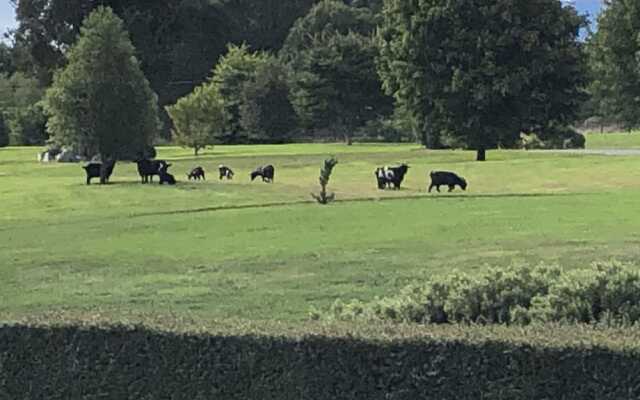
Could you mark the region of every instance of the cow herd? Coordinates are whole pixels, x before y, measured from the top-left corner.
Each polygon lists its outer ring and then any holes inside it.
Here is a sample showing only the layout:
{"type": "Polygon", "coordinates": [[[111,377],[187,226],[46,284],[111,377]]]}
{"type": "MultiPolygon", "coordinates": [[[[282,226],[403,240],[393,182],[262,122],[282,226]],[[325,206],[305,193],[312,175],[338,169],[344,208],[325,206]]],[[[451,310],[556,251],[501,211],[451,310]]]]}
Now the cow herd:
{"type": "MultiPolygon", "coordinates": [[[[172,164],[162,160],[139,159],[135,161],[142,184],[153,182],[153,177],[157,175],[159,179],[159,184],[176,185],[176,178],[168,171],[172,164]]],[[[399,190],[404,179],[409,169],[408,165],[403,163],[397,166],[388,166],[378,167],[374,172],[378,189],[390,189],[399,190]]],[[[464,191],[467,187],[467,181],[453,172],[443,171],[433,171],[429,174],[431,181],[427,192],[431,192],[434,187],[440,193],[440,186],[447,186],[450,193],[458,185],[464,191]]],[[[86,184],[90,185],[92,178],[99,178],[101,184],[108,183],[109,179],[113,172],[116,162],[110,160],[103,162],[91,162],[83,167],[86,173],[86,184]]],[[[272,164],[256,167],[250,174],[251,182],[260,177],[265,183],[274,183],[275,169],[272,164]]],[[[198,165],[186,174],[188,180],[206,180],[205,169],[198,165]]],[[[235,176],[233,170],[226,165],[219,165],[219,180],[225,179],[230,180],[235,176]]]]}

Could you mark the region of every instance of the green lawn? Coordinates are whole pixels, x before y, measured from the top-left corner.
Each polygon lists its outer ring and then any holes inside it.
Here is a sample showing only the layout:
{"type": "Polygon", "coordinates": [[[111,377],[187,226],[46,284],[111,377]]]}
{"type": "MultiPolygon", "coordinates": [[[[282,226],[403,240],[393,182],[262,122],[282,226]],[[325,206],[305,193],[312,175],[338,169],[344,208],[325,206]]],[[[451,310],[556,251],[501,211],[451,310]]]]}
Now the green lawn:
{"type": "Polygon", "coordinates": [[[310,307],[326,307],[338,297],[367,299],[391,293],[413,281],[457,269],[480,270],[489,265],[548,262],[577,268],[596,260],[634,260],[640,256],[640,157],[618,157],[515,151],[489,151],[487,163],[474,163],[472,151],[426,151],[415,145],[306,145],[216,147],[195,159],[188,150],[161,147],[159,156],[170,160],[172,172],[182,181],[175,187],[139,184],[134,163],[118,163],[110,186],[84,185],[84,174],[79,165],[41,165],[35,162],[36,148],[0,148],[0,312],[21,315],[59,309],[191,313],[208,318],[274,319],[292,321],[304,320],[310,307]],[[333,153],[340,161],[329,185],[341,201],[325,208],[311,202],[309,192],[317,189],[317,177],[322,160],[333,153]],[[428,170],[451,169],[468,178],[468,192],[425,194],[428,170]],[[411,166],[403,191],[377,191],[373,171],[376,166],[407,161],[411,166]],[[276,166],[276,184],[270,185],[248,180],[251,168],[269,162],[276,166]],[[184,173],[200,164],[210,173],[206,183],[186,183],[184,173]],[[214,174],[219,163],[230,165],[237,172],[235,181],[221,183],[214,174]]]}
{"type": "Polygon", "coordinates": [[[640,149],[640,132],[636,131],[621,133],[606,133],[602,134],[596,133],[591,133],[587,134],[586,149],[640,149]]]}

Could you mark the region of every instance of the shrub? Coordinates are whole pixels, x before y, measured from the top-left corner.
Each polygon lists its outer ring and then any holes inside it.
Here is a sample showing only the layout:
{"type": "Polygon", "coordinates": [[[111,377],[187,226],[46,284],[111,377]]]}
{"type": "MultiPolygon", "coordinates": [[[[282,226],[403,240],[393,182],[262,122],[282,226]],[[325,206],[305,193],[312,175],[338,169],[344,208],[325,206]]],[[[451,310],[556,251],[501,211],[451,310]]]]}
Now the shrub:
{"type": "Polygon", "coordinates": [[[431,280],[422,285],[407,286],[396,296],[374,299],[371,303],[337,301],[327,314],[330,319],[346,320],[363,319],[384,320],[396,322],[429,323],[444,323],[455,322],[493,324],[528,324],[532,322],[559,322],[632,324],[640,321],[640,274],[632,266],[616,263],[595,264],[587,269],[567,272],[557,267],[549,266],[496,268],[489,269],[484,275],[477,277],[456,273],[437,281],[431,280]]]}

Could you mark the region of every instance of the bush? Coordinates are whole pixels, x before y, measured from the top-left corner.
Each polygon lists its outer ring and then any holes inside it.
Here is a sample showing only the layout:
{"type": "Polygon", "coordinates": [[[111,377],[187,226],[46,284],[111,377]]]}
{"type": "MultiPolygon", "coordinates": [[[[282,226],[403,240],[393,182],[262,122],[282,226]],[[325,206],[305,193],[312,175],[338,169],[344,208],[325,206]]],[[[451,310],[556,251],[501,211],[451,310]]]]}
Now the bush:
{"type": "Polygon", "coordinates": [[[57,326],[20,324],[0,326],[0,399],[249,399],[435,399],[439,400],[502,399],[634,399],[640,397],[640,376],[631,372],[640,369],[639,331],[551,326],[524,328],[436,326],[417,330],[410,326],[327,325],[309,324],[294,329],[266,323],[260,325],[237,322],[230,327],[219,321],[203,329],[197,321],[197,333],[185,332],[183,324],[175,320],[176,331],[142,326],[97,326],[83,322],[57,326]]]}
{"type": "Polygon", "coordinates": [[[329,319],[346,320],[360,319],[420,323],[449,323],[453,322],[495,324],[528,324],[532,322],[610,323],[630,325],[640,321],[640,274],[632,266],[615,263],[595,264],[587,269],[567,272],[557,267],[512,267],[504,269],[492,268],[479,278],[457,273],[437,281],[432,280],[422,285],[413,285],[402,290],[399,295],[375,300],[369,303],[337,301],[324,316],[329,319]]]}

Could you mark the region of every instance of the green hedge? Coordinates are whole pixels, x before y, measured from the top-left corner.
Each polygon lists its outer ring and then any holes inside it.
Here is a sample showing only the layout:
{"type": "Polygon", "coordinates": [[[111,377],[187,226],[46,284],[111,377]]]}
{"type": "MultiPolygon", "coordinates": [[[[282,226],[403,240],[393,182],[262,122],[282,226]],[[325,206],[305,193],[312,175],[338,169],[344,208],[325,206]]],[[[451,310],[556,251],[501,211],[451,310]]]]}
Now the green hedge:
{"type": "Polygon", "coordinates": [[[609,262],[605,263],[596,263],[588,267],[567,271],[558,267],[538,266],[520,266],[504,268],[490,268],[480,274],[455,273],[444,277],[436,277],[423,283],[413,284],[401,290],[399,294],[383,298],[377,298],[370,302],[337,300],[327,312],[312,311],[312,318],[348,321],[355,320],[405,322],[427,324],[454,323],[509,324],[551,323],[555,322],[629,326],[640,323],[640,271],[636,265],[609,262]]]}
{"type": "Polygon", "coordinates": [[[255,325],[228,329],[221,325],[191,333],[185,331],[167,332],[152,327],[130,326],[43,325],[33,326],[12,323],[0,327],[0,399],[366,399],[635,399],[640,398],[640,369],[639,334],[637,330],[604,330],[562,327],[540,327],[523,329],[449,326],[418,329],[414,326],[336,326],[310,325],[294,329],[255,325]]]}

